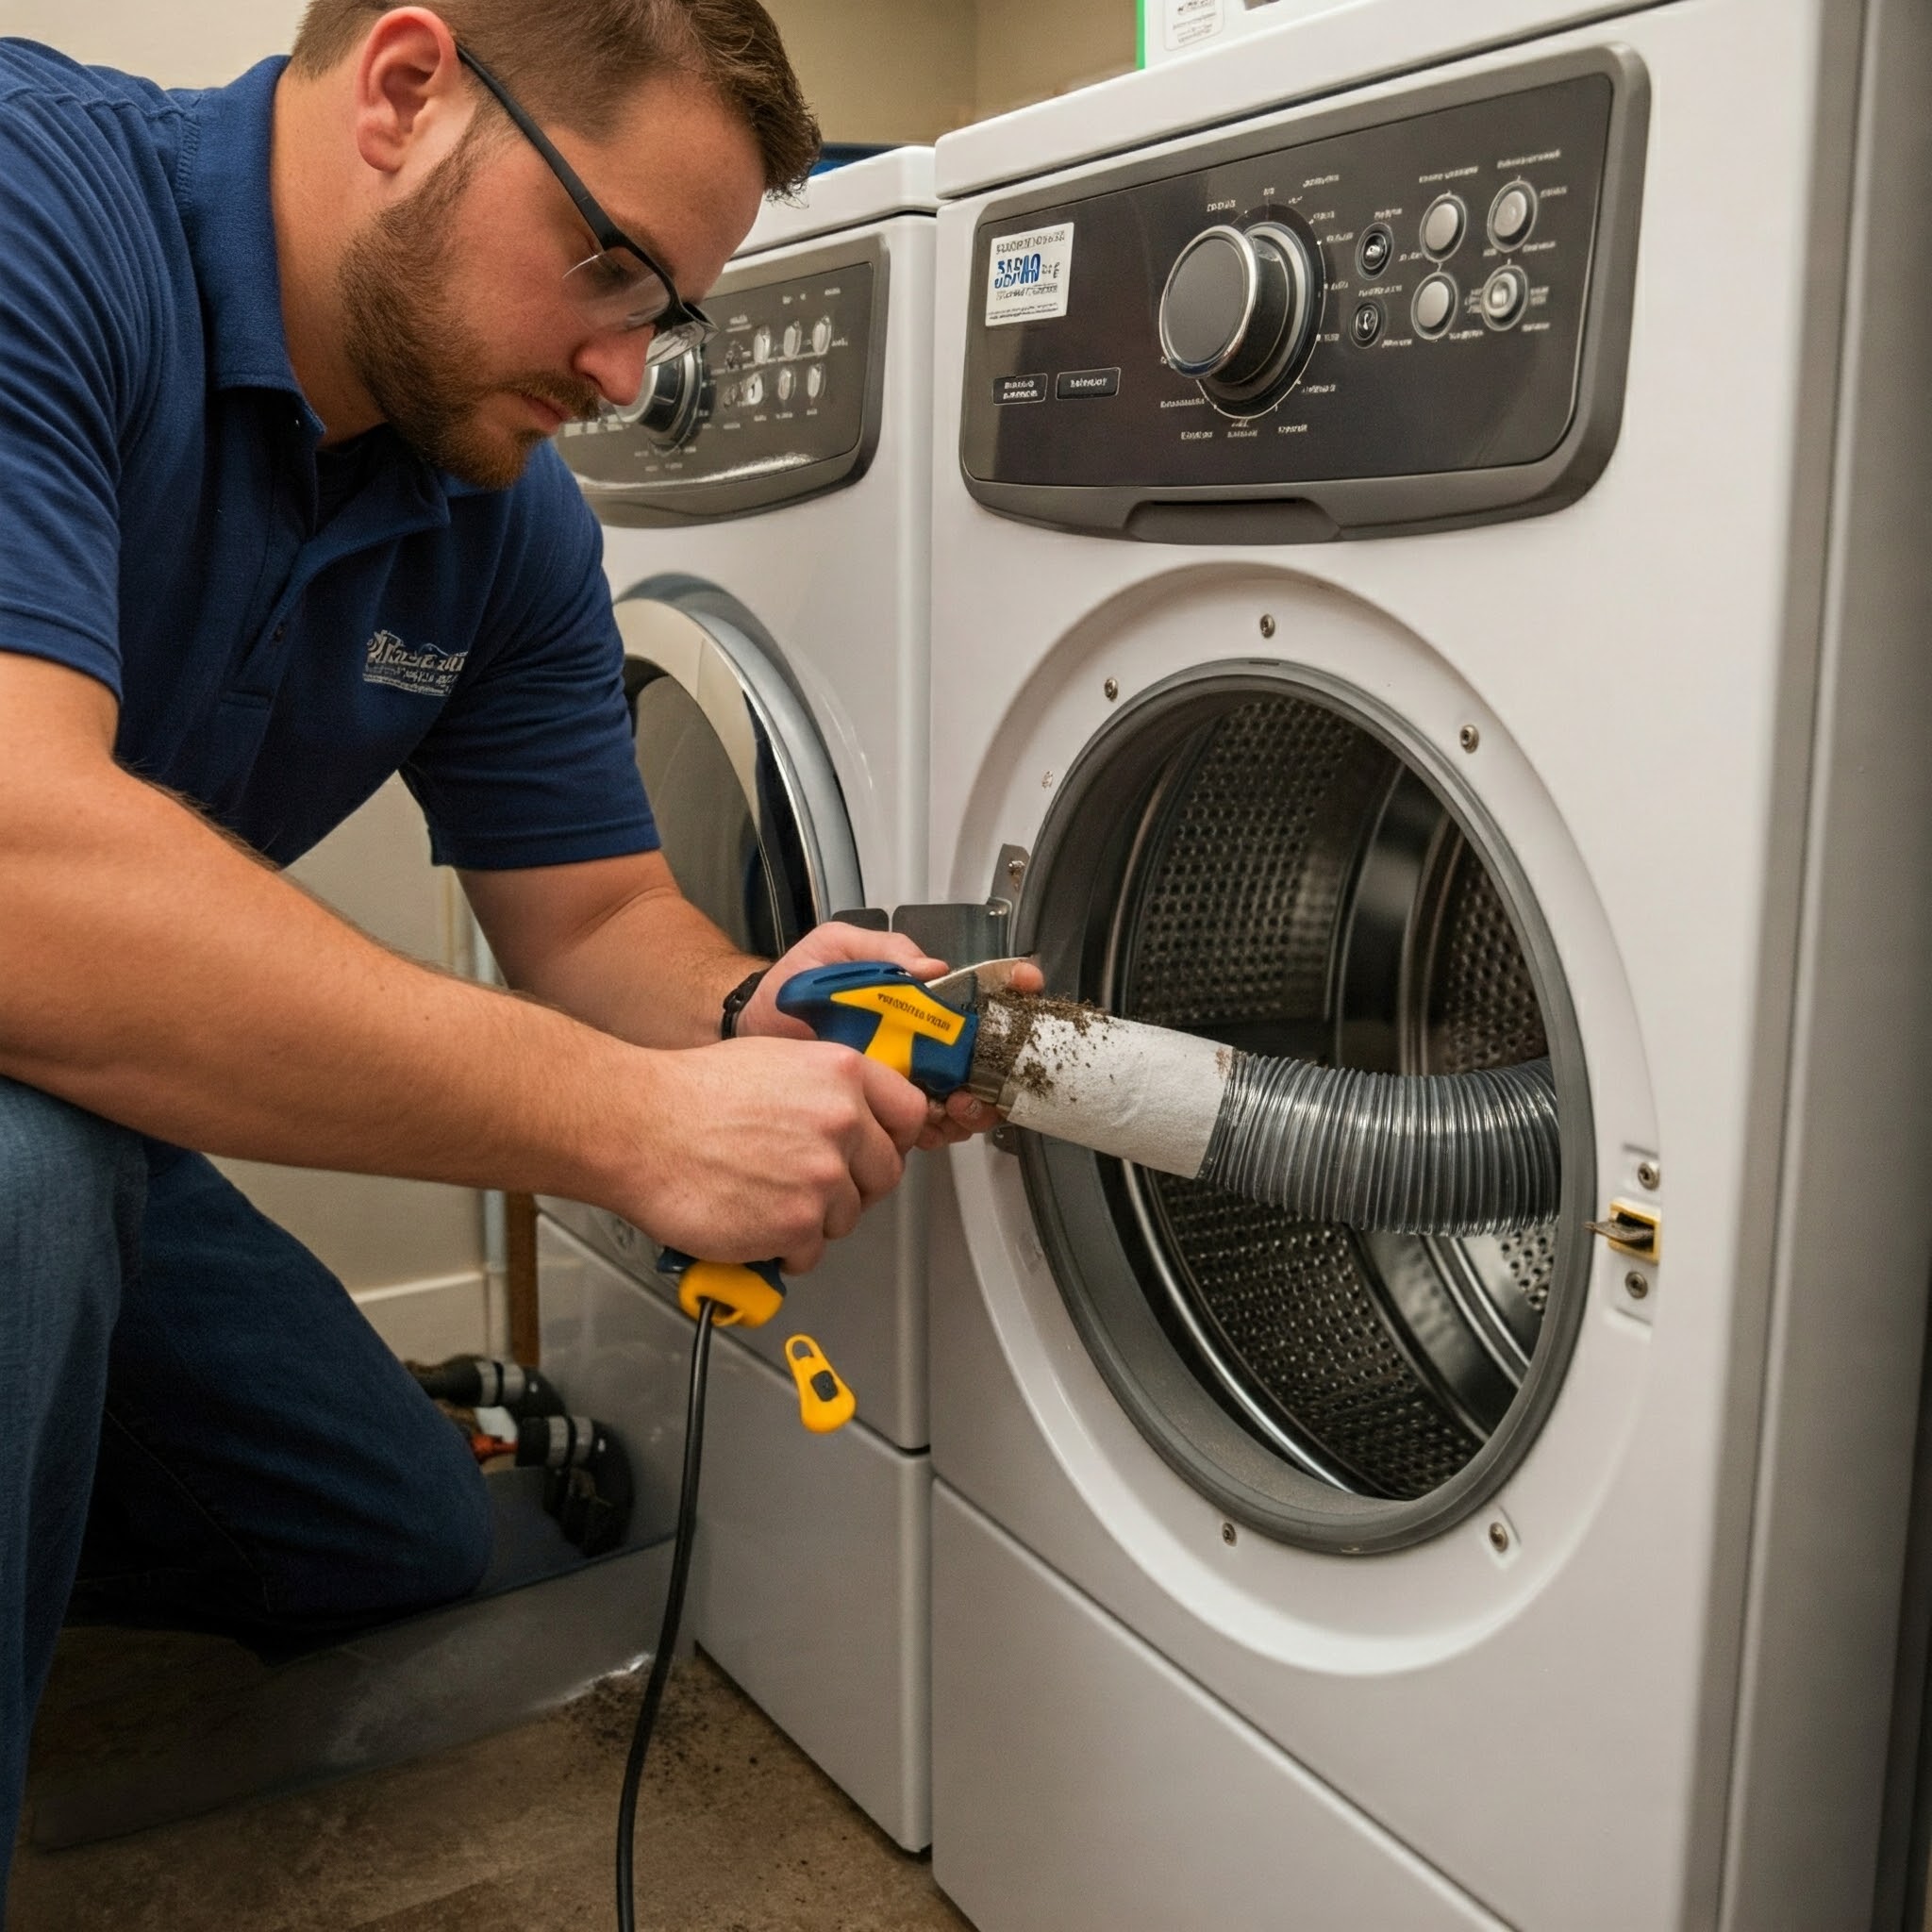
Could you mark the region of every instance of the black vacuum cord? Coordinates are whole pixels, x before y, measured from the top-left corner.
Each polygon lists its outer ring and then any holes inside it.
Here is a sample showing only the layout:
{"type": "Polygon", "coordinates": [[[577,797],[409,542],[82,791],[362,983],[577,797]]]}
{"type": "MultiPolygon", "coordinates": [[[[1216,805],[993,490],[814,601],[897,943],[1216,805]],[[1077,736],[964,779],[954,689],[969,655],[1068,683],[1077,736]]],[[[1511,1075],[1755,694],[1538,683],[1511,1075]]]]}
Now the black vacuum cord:
{"type": "Polygon", "coordinates": [[[669,1673],[683,1604],[696,1519],[708,1353],[717,1304],[708,1298],[701,1301],[692,1350],[683,1468],[671,1573],[661,1624],[628,1755],[621,1795],[616,1849],[617,1916],[619,1932],[635,1932],[634,1842],[637,1799],[649,1741],[669,1673]]]}

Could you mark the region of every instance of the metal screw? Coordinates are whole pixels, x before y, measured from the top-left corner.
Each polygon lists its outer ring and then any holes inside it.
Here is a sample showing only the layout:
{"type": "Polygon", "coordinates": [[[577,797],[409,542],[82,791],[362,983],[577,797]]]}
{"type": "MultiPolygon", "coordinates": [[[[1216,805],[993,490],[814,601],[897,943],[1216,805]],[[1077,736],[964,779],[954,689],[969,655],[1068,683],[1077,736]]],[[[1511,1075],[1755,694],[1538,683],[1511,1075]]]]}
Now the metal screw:
{"type": "Polygon", "coordinates": [[[1238,1537],[1236,1526],[1230,1522],[1224,1521],[1222,1525],[1222,1538],[1224,1543],[1231,1546],[1237,1542],[1238,1537]]]}
{"type": "Polygon", "coordinates": [[[1021,882],[1026,869],[1026,860],[1020,857],[1015,857],[1008,861],[1007,870],[1008,878],[1016,885],[1021,882]]]}
{"type": "Polygon", "coordinates": [[[1480,742],[1480,732],[1474,724],[1466,724],[1459,729],[1458,741],[1462,749],[1467,753],[1473,753],[1477,749],[1480,742]]]}
{"type": "Polygon", "coordinates": [[[1625,1274],[1624,1283],[1626,1291],[1632,1299],[1641,1301],[1646,1298],[1649,1291],[1649,1283],[1647,1277],[1638,1271],[1632,1271],[1625,1274]]]}
{"type": "Polygon", "coordinates": [[[1647,1190],[1656,1190],[1660,1184],[1660,1170],[1656,1162],[1645,1160],[1638,1164],[1637,1173],[1638,1183],[1647,1190]]]}
{"type": "Polygon", "coordinates": [[[1109,676],[1105,681],[1103,689],[1106,698],[1109,701],[1117,700],[1119,693],[1119,685],[1117,679],[1109,676]]]}
{"type": "Polygon", "coordinates": [[[1276,625],[1274,618],[1270,614],[1263,614],[1259,620],[1259,634],[1265,639],[1271,639],[1275,635],[1276,625]]]}
{"type": "Polygon", "coordinates": [[[1506,1524],[1499,1520],[1489,1524],[1488,1536],[1492,1548],[1499,1554],[1506,1553],[1510,1546],[1510,1534],[1506,1524]]]}

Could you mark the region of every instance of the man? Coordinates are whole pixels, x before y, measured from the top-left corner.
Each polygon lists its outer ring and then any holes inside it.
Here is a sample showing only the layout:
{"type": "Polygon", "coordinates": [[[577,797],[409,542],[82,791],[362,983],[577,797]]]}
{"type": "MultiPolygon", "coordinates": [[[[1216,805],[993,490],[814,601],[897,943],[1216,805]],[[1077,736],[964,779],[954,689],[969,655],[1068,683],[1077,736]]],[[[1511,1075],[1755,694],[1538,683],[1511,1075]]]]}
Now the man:
{"type": "Polygon", "coordinates": [[[705,328],[694,308],[770,193],[802,175],[818,135],[758,0],[452,0],[436,8],[313,0],[290,64],[268,61],[223,91],[178,93],[0,42],[0,1346],[9,1395],[0,1424],[0,1845],[11,1844],[28,1726],[77,1567],[76,1607],[284,1638],[341,1628],[463,1593],[488,1559],[488,1509],[466,1452],[312,1257],[254,1212],[196,1151],[576,1196],[692,1252],[807,1268],[899,1178],[905,1152],[988,1124],[963,1097],[940,1112],[899,1077],[783,1020],[774,988],[805,964],[883,954],[925,976],[943,969],[902,939],[822,927],[765,978],[677,893],[634,769],[595,525],[545,439],[566,417],[635,397],[655,340],[705,328]],[[400,768],[522,999],[450,979],[384,952],[277,874],[400,768]]]}

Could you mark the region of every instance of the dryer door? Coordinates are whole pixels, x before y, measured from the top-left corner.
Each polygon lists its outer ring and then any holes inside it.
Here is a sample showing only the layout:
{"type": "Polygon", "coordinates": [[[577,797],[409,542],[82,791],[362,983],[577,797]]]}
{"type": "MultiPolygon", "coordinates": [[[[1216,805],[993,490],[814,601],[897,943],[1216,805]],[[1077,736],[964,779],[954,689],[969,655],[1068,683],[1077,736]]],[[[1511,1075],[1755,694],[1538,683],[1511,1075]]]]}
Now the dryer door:
{"type": "Polygon", "coordinates": [[[1550,1058],[1562,1126],[1563,1202],[1559,1217],[1497,1236],[1362,1233],[1025,1134],[1021,1149],[1034,1218],[1073,1316],[1114,1393],[1156,1449],[1230,1515],[1285,1541],[1349,1553],[1397,1548],[1445,1530],[1495,1491],[1525,1451],[1555,1402],[1587,1295],[1591,1172],[1589,1090],[1566,981],[1541,912],[1509,852],[1462,777],[1368,693],[1293,665],[1245,660],[1173,676],[1117,712],[1062,780],[1025,877],[1014,949],[1039,952],[1051,985],[1121,1013],[1263,1055],[1398,1074],[1441,1074],[1550,1058]]]}
{"type": "Polygon", "coordinates": [[[683,891],[745,951],[775,958],[833,911],[864,904],[856,844],[827,749],[774,646],[747,613],[717,589],[682,577],[658,577],[641,583],[616,601],[615,610],[625,651],[625,688],[635,724],[637,756],[670,866],[683,891]]]}

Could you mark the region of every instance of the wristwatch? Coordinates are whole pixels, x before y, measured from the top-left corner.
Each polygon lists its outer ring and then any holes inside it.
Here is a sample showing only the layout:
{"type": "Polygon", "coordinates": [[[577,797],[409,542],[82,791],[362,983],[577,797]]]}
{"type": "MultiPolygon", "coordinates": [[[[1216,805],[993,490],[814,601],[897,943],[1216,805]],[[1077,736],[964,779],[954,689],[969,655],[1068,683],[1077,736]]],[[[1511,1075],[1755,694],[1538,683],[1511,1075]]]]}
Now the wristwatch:
{"type": "Polygon", "coordinates": [[[748,975],[726,994],[723,1002],[720,1023],[720,1037],[724,1040],[736,1039],[741,1016],[769,971],[769,967],[761,967],[748,975]]]}

